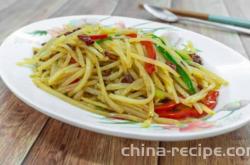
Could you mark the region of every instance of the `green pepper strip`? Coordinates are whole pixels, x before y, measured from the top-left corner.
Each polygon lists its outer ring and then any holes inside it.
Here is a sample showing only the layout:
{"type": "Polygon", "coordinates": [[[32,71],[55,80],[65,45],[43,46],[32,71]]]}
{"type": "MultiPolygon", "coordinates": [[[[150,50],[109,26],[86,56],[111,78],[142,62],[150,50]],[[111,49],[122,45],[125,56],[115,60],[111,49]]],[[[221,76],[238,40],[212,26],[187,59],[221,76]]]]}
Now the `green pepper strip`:
{"type": "MultiPolygon", "coordinates": [[[[190,93],[193,94],[196,92],[194,87],[192,81],[186,72],[182,69],[171,55],[162,47],[158,45],[156,45],[156,47],[159,51],[165,58],[166,59],[176,65],[176,70],[180,75],[182,78],[184,82],[187,86],[189,90],[190,93]]],[[[162,40],[162,39],[157,36],[153,35],[152,34],[153,38],[157,38],[158,39],[164,44],[165,44],[162,40]]]]}
{"type": "Polygon", "coordinates": [[[112,38],[110,36],[104,39],[102,39],[95,41],[97,44],[100,44],[107,40],[112,40],[112,38]]]}

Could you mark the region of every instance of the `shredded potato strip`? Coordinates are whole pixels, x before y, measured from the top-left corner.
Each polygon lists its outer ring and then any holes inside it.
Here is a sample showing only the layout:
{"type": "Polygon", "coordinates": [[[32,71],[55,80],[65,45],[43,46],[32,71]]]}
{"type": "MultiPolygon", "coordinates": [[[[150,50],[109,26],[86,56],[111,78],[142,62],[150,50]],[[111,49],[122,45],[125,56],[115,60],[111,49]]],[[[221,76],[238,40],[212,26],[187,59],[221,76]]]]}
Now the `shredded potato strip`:
{"type": "Polygon", "coordinates": [[[91,75],[93,67],[93,65],[90,59],[87,57],[86,60],[86,70],[83,77],[80,81],[80,82],[73,91],[75,93],[81,90],[87,82],[89,78],[91,75]]]}
{"type": "Polygon", "coordinates": [[[113,108],[113,110],[119,112],[117,113],[122,113],[123,111],[123,109],[117,104],[112,101],[109,97],[106,90],[103,80],[100,67],[99,64],[98,60],[96,63],[96,67],[99,80],[101,91],[102,94],[105,100],[109,106],[113,108]]]}
{"type": "Polygon", "coordinates": [[[125,96],[112,94],[108,95],[114,100],[116,100],[122,102],[126,102],[132,104],[146,104],[150,102],[153,98],[155,94],[155,87],[153,83],[153,82],[146,72],[143,67],[139,62],[135,62],[135,63],[139,70],[141,75],[144,80],[147,89],[148,95],[149,96],[145,99],[137,99],[129,98],[125,96]]]}

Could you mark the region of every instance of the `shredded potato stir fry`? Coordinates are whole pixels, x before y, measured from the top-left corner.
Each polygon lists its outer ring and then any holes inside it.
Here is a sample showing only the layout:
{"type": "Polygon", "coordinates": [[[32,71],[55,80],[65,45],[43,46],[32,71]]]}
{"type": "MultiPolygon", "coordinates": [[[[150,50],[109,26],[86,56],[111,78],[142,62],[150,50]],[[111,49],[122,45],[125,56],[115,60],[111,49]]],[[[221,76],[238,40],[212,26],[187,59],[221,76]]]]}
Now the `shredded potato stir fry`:
{"type": "Polygon", "coordinates": [[[134,121],[143,123],[145,127],[151,123],[176,124],[189,118],[194,118],[213,114],[214,102],[207,103],[205,98],[210,98],[209,93],[216,91],[223,85],[228,83],[217,75],[206,69],[202,64],[201,58],[197,54],[191,43],[187,43],[181,50],[169,44],[167,40],[154,34],[136,29],[116,27],[107,27],[99,25],[84,25],[79,28],[69,27],[66,32],[50,40],[42,46],[38,48],[34,48],[34,54],[32,58],[24,60],[21,64],[31,65],[33,69],[32,80],[38,87],[74,105],[86,110],[109,117],[134,121]]]}

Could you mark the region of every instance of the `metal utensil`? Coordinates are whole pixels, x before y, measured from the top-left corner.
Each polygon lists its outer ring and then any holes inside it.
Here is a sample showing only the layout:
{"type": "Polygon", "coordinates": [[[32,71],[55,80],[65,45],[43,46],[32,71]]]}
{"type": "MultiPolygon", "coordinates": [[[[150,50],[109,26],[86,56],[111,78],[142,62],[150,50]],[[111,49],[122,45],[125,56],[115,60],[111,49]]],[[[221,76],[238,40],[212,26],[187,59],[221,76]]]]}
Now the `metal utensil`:
{"type": "Polygon", "coordinates": [[[205,13],[192,11],[190,10],[186,10],[174,8],[163,8],[179,16],[195,18],[208,21],[219,23],[236,26],[245,28],[250,29],[250,20],[237,17],[233,17],[227,16],[217,15],[205,13]]]}
{"type": "Polygon", "coordinates": [[[206,21],[193,18],[185,17],[179,17],[171,12],[167,10],[160,7],[155,6],[147,4],[142,4],[142,5],[146,11],[147,11],[154,16],[164,21],[171,22],[185,21],[189,21],[197,23],[201,23],[206,25],[215,27],[220,28],[226,29],[232,31],[246,34],[250,34],[250,29],[243,28],[234,26],[217,23],[211,22],[206,21]]]}

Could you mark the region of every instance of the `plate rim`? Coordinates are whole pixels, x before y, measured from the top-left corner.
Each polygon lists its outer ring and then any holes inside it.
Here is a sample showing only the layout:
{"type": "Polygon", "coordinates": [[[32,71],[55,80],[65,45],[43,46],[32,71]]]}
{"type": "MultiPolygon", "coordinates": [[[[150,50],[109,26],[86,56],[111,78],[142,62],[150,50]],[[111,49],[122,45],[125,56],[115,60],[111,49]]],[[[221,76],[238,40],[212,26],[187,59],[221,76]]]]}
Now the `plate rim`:
{"type": "MultiPolygon", "coordinates": [[[[31,100],[27,98],[17,91],[14,86],[12,86],[10,82],[9,84],[7,79],[2,72],[0,66],[0,75],[2,79],[5,84],[11,91],[13,93],[21,100],[28,105],[32,107],[42,113],[48,115],[48,116],[71,125],[91,131],[103,134],[134,139],[146,140],[159,141],[176,141],[189,140],[205,138],[219,135],[230,132],[239,128],[246,124],[250,121],[250,117],[249,117],[242,121],[237,121],[234,125],[230,125],[218,128],[217,128],[212,132],[208,130],[205,130],[201,132],[191,132],[176,136],[172,135],[170,136],[164,135],[156,137],[155,135],[149,134],[146,135],[142,134],[131,133],[122,131],[112,131],[112,129],[108,129],[104,126],[93,126],[88,124],[80,123],[75,120],[71,118],[67,118],[67,116],[59,114],[55,114],[50,111],[45,107],[33,104],[31,100]]],[[[20,31],[28,26],[32,26],[34,24],[52,20],[61,19],[67,19],[79,17],[111,17],[127,19],[131,19],[151,22],[152,23],[163,24],[163,23],[142,19],[127,17],[116,16],[104,15],[71,15],[73,16],[68,16],[51,18],[42,20],[29,24],[18,29],[7,36],[3,41],[0,47],[0,55],[2,51],[2,48],[8,39],[12,37],[14,33],[20,31]]],[[[204,38],[216,43],[234,53],[239,57],[250,64],[249,60],[238,52],[229,47],[224,44],[213,39],[198,33],[171,25],[167,24],[167,26],[172,27],[176,29],[180,29],[183,31],[194,33],[200,37],[204,38]]]]}

